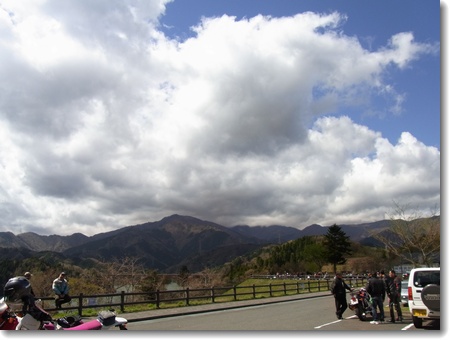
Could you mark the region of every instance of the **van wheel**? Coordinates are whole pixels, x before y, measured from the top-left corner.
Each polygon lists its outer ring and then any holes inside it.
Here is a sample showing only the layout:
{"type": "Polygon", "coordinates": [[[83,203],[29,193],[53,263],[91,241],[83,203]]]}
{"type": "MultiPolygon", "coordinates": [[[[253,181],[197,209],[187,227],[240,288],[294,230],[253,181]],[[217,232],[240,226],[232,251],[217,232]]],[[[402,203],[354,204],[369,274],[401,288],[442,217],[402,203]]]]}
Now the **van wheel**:
{"type": "Polygon", "coordinates": [[[417,317],[413,317],[413,323],[416,328],[423,328],[423,319],[417,317]]]}

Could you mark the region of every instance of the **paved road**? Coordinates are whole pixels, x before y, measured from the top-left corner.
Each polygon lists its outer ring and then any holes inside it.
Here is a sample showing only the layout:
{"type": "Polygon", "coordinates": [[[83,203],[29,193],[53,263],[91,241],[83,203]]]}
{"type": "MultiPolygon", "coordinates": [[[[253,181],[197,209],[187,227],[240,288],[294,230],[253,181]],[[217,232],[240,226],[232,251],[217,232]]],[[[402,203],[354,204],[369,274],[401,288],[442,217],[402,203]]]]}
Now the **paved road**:
{"type": "MultiPolygon", "coordinates": [[[[128,317],[130,321],[129,330],[163,331],[300,331],[419,331],[412,325],[410,317],[406,316],[403,323],[372,325],[368,322],[361,322],[354,315],[352,311],[347,310],[344,316],[344,320],[336,320],[334,312],[334,301],[331,295],[322,293],[314,296],[304,297],[300,300],[291,300],[287,298],[271,300],[278,303],[269,303],[258,305],[244,307],[243,301],[240,308],[226,309],[226,305],[219,304],[225,309],[221,310],[220,306],[213,305],[198,307],[193,314],[189,314],[187,309],[192,307],[182,307],[177,311],[171,310],[174,316],[166,315],[170,311],[153,311],[154,315],[147,314],[148,321],[142,314],[139,320],[128,317]],[[157,316],[157,312],[166,314],[157,316]],[[208,312],[208,308],[215,308],[208,312]]],[[[440,329],[435,326],[430,327],[426,326],[425,329],[440,329]]],[[[262,300],[252,302],[262,303],[262,300]]],[[[227,305],[232,306],[235,302],[227,305]]]]}

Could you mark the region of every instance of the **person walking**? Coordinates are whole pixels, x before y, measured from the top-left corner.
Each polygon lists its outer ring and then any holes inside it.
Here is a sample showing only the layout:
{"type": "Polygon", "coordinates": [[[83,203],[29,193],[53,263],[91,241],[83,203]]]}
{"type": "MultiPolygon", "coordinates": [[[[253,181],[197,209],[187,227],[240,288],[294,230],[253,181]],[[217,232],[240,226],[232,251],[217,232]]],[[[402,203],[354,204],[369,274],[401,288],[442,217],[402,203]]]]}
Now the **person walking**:
{"type": "Polygon", "coordinates": [[[375,271],[372,276],[369,280],[365,288],[370,295],[372,299],[372,312],[373,320],[369,323],[374,324],[379,324],[380,322],[384,322],[385,315],[384,314],[384,310],[383,303],[385,298],[386,292],[385,283],[382,279],[378,278],[377,274],[375,271]],[[377,309],[379,309],[379,313],[377,313],[377,309]]]}
{"type": "Polygon", "coordinates": [[[397,314],[397,321],[403,321],[401,307],[400,303],[401,297],[401,280],[396,274],[395,270],[390,270],[389,275],[386,280],[386,290],[389,301],[389,307],[390,315],[391,319],[389,321],[394,324],[396,320],[395,318],[394,307],[397,314]]]}
{"type": "Polygon", "coordinates": [[[66,274],[65,272],[61,272],[59,276],[54,280],[53,281],[52,288],[56,295],[55,300],[55,304],[58,309],[61,309],[63,303],[67,303],[71,301],[71,298],[68,293],[69,293],[69,287],[68,283],[66,279],[66,274]]]}
{"type": "Polygon", "coordinates": [[[348,306],[346,298],[346,289],[352,292],[352,289],[343,281],[341,273],[337,272],[335,277],[331,285],[331,293],[333,294],[335,301],[336,315],[338,319],[343,319],[343,314],[345,310],[346,310],[348,306]]]}

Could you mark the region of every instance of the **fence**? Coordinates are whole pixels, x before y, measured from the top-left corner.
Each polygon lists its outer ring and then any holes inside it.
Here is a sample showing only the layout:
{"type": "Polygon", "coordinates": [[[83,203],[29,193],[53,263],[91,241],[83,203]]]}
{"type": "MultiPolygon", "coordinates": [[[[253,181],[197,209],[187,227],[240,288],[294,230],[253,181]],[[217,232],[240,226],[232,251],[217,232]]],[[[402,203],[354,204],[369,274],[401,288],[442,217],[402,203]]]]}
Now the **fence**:
{"type": "MultiPolygon", "coordinates": [[[[324,280],[296,280],[293,282],[287,282],[264,285],[260,285],[217,287],[175,290],[127,293],[123,291],[119,293],[110,294],[88,295],[81,294],[77,296],[73,296],[69,306],[62,306],[66,310],[77,310],[79,315],[83,317],[83,310],[90,309],[109,308],[118,307],[121,312],[125,312],[125,307],[132,305],[143,305],[147,304],[150,307],[162,308],[164,304],[176,303],[183,304],[187,306],[193,303],[211,303],[243,300],[288,295],[325,291],[329,291],[332,280],[328,279],[324,280]]],[[[47,297],[38,297],[42,302],[42,307],[47,311],[58,311],[54,306],[54,299],[47,297]]],[[[347,280],[348,284],[353,286],[364,285],[367,279],[357,278],[347,280]]]]}

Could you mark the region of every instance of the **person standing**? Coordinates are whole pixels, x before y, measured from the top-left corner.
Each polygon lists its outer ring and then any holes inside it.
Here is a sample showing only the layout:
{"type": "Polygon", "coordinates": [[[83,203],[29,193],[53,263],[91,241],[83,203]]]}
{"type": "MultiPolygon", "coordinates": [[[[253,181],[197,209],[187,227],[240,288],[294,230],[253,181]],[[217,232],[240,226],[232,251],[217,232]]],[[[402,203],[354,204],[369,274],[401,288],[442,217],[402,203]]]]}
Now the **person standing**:
{"type": "Polygon", "coordinates": [[[379,324],[380,322],[384,322],[384,309],[383,304],[385,297],[386,292],[385,283],[382,279],[378,278],[377,274],[375,271],[372,276],[369,280],[365,288],[370,295],[372,299],[372,309],[373,321],[369,322],[372,324],[379,324]],[[379,309],[379,313],[377,313],[377,309],[379,309]]]}
{"type": "Polygon", "coordinates": [[[352,292],[352,289],[343,281],[341,273],[337,272],[335,277],[331,285],[331,292],[334,296],[335,300],[336,315],[338,319],[343,319],[343,314],[345,310],[346,310],[348,306],[346,298],[346,289],[352,292]]]}
{"type": "Polygon", "coordinates": [[[71,301],[71,298],[68,293],[69,293],[69,287],[68,283],[66,279],[66,274],[65,272],[61,272],[59,276],[53,281],[52,288],[56,295],[55,300],[55,304],[58,309],[61,309],[63,303],[67,303],[71,301]]]}
{"type": "Polygon", "coordinates": [[[394,307],[397,313],[397,321],[403,321],[402,314],[400,303],[401,297],[401,280],[396,274],[394,270],[390,270],[388,278],[386,280],[386,290],[389,301],[390,321],[391,323],[395,323],[395,318],[394,307]]]}

